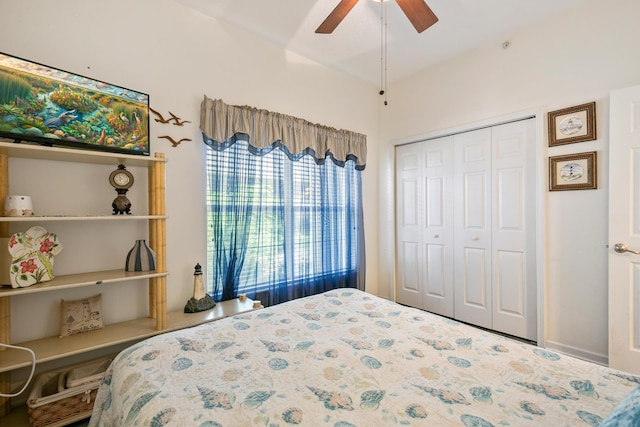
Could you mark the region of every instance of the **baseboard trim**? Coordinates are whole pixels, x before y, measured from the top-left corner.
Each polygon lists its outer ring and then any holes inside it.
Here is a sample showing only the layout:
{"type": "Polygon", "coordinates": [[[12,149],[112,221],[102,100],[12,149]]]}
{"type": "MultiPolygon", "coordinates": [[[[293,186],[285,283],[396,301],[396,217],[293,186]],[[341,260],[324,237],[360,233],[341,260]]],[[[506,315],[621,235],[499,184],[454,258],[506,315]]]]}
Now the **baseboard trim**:
{"type": "Polygon", "coordinates": [[[570,356],[583,360],[605,366],[608,366],[608,355],[604,355],[591,352],[575,347],[566,345],[549,340],[545,341],[545,347],[551,350],[570,356]]]}

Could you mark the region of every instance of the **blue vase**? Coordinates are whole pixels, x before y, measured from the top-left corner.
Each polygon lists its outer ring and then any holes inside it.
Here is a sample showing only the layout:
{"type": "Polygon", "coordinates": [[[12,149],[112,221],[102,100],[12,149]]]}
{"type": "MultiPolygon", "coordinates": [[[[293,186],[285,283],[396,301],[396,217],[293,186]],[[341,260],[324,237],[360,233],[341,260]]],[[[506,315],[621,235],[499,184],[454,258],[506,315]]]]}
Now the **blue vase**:
{"type": "Polygon", "coordinates": [[[152,271],[156,269],[155,262],[155,253],[148,246],[145,240],[136,240],[135,244],[128,254],[126,259],[125,270],[128,271],[152,271]]]}

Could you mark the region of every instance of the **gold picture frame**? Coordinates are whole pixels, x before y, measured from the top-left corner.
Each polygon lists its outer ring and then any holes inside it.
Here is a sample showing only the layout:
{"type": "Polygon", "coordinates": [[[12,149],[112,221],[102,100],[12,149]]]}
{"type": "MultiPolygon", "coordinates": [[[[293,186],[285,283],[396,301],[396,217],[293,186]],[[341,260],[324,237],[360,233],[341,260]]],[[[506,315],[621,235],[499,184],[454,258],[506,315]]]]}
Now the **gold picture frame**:
{"type": "Polygon", "coordinates": [[[549,146],[555,146],[580,142],[595,140],[596,136],[595,102],[585,104],[554,111],[548,112],[548,132],[549,146]]]}
{"type": "Polygon", "coordinates": [[[597,189],[597,151],[587,152],[549,157],[549,191],[597,189]]]}

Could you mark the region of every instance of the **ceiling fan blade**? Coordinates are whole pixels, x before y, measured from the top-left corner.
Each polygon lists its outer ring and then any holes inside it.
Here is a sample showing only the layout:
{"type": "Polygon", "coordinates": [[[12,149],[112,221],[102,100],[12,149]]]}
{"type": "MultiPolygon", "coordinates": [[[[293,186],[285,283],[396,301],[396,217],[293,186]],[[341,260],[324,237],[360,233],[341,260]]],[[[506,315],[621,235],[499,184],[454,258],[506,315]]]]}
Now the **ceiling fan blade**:
{"type": "Polygon", "coordinates": [[[332,33],[335,29],[346,16],[349,12],[355,5],[359,0],[341,0],[339,4],[335,8],[327,17],[320,26],[316,29],[316,33],[324,34],[328,34],[332,33]]]}
{"type": "Polygon", "coordinates": [[[396,0],[397,3],[418,32],[420,33],[427,29],[438,21],[437,17],[425,2],[424,0],[396,0]]]}

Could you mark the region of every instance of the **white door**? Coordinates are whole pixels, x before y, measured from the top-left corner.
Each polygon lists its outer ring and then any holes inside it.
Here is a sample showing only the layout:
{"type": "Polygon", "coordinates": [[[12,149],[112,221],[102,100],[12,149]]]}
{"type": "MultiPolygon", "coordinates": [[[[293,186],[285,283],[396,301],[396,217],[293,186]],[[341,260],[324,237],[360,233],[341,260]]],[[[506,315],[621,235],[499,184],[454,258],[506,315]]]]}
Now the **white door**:
{"type": "Polygon", "coordinates": [[[421,158],[421,144],[409,144],[396,147],[395,153],[396,159],[396,195],[397,271],[396,298],[399,303],[415,307],[422,308],[422,296],[423,290],[421,272],[421,231],[420,218],[423,214],[421,210],[420,185],[422,165],[421,158]]]}
{"type": "Polygon", "coordinates": [[[536,323],[535,212],[536,179],[535,170],[535,118],[396,147],[396,160],[397,302],[477,325],[532,340],[537,338],[536,323]]]}
{"type": "Polygon", "coordinates": [[[453,137],[443,137],[426,143],[412,144],[396,147],[396,217],[398,266],[397,279],[397,302],[424,309],[445,316],[454,317],[453,303],[454,299],[453,286],[453,164],[453,137]]]}
{"type": "Polygon", "coordinates": [[[454,160],[456,181],[455,188],[455,318],[473,324],[527,339],[537,340],[537,317],[535,251],[535,196],[536,192],[535,159],[535,119],[529,119],[456,135],[454,160]]]}
{"type": "Polygon", "coordinates": [[[455,228],[454,232],[455,298],[455,318],[468,323],[492,329],[491,247],[491,189],[491,128],[486,128],[454,135],[454,168],[455,172],[454,219],[455,228]]]}
{"type": "Polygon", "coordinates": [[[624,247],[640,253],[640,86],[614,91],[610,94],[609,183],[609,367],[640,375],[640,254],[624,251],[624,247]],[[617,252],[615,244],[621,244],[626,246],[617,246],[617,252]]]}
{"type": "Polygon", "coordinates": [[[423,279],[424,287],[422,308],[428,311],[448,317],[454,317],[453,244],[454,229],[453,222],[453,196],[454,192],[453,175],[453,137],[449,136],[436,139],[423,144],[423,178],[423,206],[424,212],[422,233],[423,251],[423,279]]]}
{"type": "Polygon", "coordinates": [[[530,119],[492,127],[492,192],[493,196],[492,207],[492,302],[493,320],[492,329],[531,340],[536,340],[537,334],[535,247],[535,190],[536,186],[535,167],[535,119],[530,119]]]}

